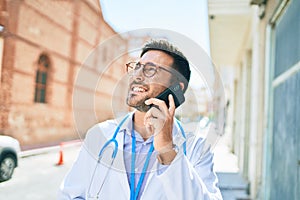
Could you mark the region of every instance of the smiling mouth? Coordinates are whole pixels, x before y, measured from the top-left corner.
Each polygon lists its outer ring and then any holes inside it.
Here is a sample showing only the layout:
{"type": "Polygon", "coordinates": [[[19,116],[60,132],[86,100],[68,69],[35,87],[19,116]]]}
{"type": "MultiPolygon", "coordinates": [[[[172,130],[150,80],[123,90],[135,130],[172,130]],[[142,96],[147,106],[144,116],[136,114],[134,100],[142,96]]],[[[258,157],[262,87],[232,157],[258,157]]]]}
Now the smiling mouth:
{"type": "Polygon", "coordinates": [[[135,85],[131,87],[131,91],[137,93],[141,93],[149,91],[148,90],[148,88],[141,86],[140,86],[135,85]]]}

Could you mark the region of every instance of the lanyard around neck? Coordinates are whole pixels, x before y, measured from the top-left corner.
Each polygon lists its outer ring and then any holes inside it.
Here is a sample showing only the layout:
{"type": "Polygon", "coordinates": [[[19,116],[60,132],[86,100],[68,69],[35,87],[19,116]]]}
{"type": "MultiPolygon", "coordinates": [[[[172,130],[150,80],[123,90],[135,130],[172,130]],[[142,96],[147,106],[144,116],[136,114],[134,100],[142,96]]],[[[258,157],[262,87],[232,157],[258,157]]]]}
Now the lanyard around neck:
{"type": "Polygon", "coordinates": [[[136,143],[136,139],[134,131],[134,125],[132,121],[132,131],[131,135],[132,139],[132,147],[131,164],[130,183],[130,192],[131,190],[130,196],[130,200],[136,200],[140,191],[144,179],[151,155],[154,150],[153,142],[152,140],[150,148],[149,150],[143,167],[142,172],[135,190],[135,158],[136,152],[135,154],[136,143]]]}

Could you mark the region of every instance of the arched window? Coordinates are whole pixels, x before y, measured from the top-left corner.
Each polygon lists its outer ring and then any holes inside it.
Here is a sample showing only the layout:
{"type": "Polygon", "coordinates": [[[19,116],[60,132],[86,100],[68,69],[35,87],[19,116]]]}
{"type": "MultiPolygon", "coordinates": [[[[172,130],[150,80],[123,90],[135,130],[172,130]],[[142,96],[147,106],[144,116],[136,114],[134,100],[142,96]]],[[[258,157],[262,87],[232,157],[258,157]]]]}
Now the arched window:
{"type": "Polygon", "coordinates": [[[42,103],[46,103],[46,98],[47,82],[48,74],[49,76],[50,61],[48,56],[44,54],[41,54],[38,60],[38,68],[36,73],[35,90],[35,96],[34,101],[37,102],[42,103]]]}

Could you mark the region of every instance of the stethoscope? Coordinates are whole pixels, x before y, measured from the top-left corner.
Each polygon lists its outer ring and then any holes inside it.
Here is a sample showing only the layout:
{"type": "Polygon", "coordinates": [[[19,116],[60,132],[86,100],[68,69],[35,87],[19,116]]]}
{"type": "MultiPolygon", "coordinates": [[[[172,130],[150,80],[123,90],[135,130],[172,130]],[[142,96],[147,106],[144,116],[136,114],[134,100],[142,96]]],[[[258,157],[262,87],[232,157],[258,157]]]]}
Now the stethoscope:
{"type": "MultiPolygon", "coordinates": [[[[116,137],[121,127],[131,114],[127,114],[121,121],[118,125],[113,135],[113,137],[104,144],[99,153],[97,163],[92,175],[92,178],[89,185],[88,192],[88,199],[99,199],[99,195],[112,166],[116,157],[118,150],[118,143],[116,139],[116,137]],[[100,163],[102,158],[105,151],[111,143],[114,146],[113,151],[111,157],[112,158],[109,166],[102,183],[96,195],[97,196],[91,196],[90,193],[91,186],[99,163],[100,163]]],[[[130,184],[130,200],[136,200],[140,191],[146,172],[149,162],[151,155],[154,150],[153,142],[152,142],[146,158],[142,172],[136,188],[135,187],[135,170],[134,172],[135,166],[135,145],[136,141],[134,131],[133,122],[132,124],[132,152],[131,163],[130,184]]],[[[182,145],[183,147],[183,152],[186,156],[186,136],[182,126],[180,122],[176,118],[176,122],[179,127],[180,130],[182,135],[185,140],[182,145]]]]}

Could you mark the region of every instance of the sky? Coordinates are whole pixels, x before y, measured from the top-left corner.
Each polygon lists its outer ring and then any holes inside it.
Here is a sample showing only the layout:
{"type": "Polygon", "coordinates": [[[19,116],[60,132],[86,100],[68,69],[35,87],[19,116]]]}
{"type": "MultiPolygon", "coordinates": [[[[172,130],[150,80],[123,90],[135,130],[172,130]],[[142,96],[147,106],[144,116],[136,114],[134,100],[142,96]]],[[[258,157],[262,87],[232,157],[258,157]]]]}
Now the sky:
{"type": "Polygon", "coordinates": [[[203,14],[206,18],[207,16],[204,0],[152,0],[100,0],[100,2],[104,18],[113,28],[116,31],[120,33],[141,28],[155,28],[168,29],[182,34],[190,38],[205,49],[209,49],[208,40],[208,34],[207,20],[204,19],[203,14]]]}
{"type": "MultiPolygon", "coordinates": [[[[167,29],[185,35],[194,42],[201,46],[204,50],[210,54],[209,38],[207,5],[204,0],[127,0],[100,0],[103,16],[105,20],[116,32],[121,33],[138,29],[147,28],[167,29]]],[[[194,88],[201,88],[203,85],[199,83],[201,79],[198,74],[193,72],[193,68],[191,68],[192,71],[190,85],[194,88]]]]}

